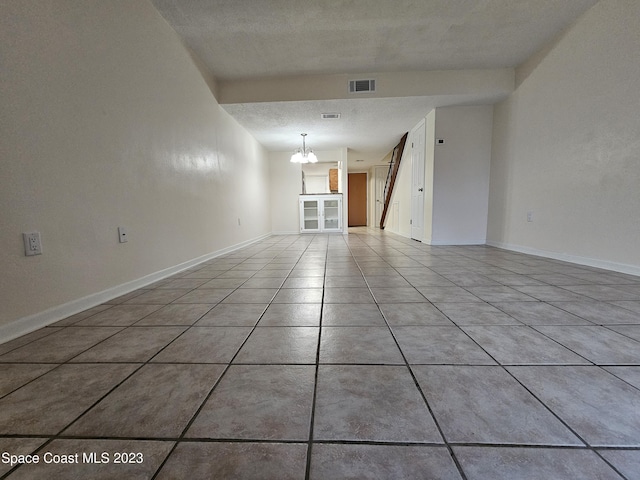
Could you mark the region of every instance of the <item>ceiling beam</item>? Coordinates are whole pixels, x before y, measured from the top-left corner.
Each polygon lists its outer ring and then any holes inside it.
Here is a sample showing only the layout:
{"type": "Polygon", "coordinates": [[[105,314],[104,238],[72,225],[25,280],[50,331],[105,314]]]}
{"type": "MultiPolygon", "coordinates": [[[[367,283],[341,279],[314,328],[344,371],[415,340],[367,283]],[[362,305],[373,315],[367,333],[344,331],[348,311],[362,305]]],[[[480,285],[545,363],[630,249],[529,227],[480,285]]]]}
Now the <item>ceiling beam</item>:
{"type": "Polygon", "coordinates": [[[268,77],[256,79],[225,81],[218,81],[218,100],[220,104],[229,104],[321,100],[370,98],[429,97],[448,95],[475,95],[495,97],[505,97],[514,91],[515,75],[513,68],[498,69],[389,72],[350,74],[268,77]],[[361,79],[376,79],[376,93],[363,93],[349,94],[348,89],[348,81],[361,79]]]}

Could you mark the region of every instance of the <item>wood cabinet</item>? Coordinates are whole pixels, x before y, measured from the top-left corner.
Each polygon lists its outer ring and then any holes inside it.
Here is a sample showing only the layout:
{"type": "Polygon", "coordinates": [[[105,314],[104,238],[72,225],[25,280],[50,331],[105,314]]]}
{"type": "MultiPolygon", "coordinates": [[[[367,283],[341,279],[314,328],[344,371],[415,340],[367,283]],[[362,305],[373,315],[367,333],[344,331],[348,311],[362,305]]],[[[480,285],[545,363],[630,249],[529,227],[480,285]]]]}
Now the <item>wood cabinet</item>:
{"type": "Polygon", "coordinates": [[[337,193],[339,189],[338,186],[338,169],[332,168],[333,169],[329,169],[329,189],[331,193],[337,193]]]}
{"type": "Polygon", "coordinates": [[[343,227],[342,216],[342,194],[329,194],[327,195],[300,195],[299,199],[300,209],[300,233],[337,232],[342,232],[343,227]]]}

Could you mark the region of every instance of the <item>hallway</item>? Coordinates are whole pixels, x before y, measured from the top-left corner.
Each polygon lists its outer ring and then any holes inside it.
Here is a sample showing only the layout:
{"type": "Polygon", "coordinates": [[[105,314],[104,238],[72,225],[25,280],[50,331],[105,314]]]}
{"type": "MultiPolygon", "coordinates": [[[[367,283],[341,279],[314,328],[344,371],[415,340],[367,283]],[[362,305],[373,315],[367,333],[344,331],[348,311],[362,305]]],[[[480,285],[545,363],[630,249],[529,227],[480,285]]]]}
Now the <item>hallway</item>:
{"type": "Polygon", "coordinates": [[[40,462],[13,468],[2,459],[0,477],[12,479],[60,478],[221,479],[483,479],[638,479],[640,470],[640,278],[484,246],[433,247],[375,229],[352,228],[349,235],[287,235],[271,237],[0,346],[0,452],[39,455],[40,462]]]}

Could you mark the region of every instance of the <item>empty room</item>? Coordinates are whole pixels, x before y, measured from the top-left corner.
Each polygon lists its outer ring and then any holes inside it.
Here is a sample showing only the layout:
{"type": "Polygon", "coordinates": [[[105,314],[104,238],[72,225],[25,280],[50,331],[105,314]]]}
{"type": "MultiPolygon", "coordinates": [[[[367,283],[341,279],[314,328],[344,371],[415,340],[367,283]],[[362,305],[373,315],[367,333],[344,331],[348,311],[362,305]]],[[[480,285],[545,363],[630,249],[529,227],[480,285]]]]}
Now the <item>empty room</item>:
{"type": "Polygon", "coordinates": [[[0,479],[392,479],[513,480],[640,479],[640,3],[636,0],[355,0],[0,0],[0,479]]]}

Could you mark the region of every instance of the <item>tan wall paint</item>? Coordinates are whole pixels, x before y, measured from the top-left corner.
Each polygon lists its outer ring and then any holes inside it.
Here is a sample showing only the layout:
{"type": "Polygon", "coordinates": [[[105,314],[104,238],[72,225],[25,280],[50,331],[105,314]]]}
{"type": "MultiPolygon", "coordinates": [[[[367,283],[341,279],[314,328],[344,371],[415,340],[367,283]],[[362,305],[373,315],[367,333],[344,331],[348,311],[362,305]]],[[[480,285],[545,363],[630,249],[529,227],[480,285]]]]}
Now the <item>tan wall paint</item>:
{"type": "Polygon", "coordinates": [[[2,108],[0,115],[0,196],[1,214],[0,245],[0,328],[15,321],[271,232],[268,161],[265,150],[220,108],[186,49],[151,4],[145,1],[113,0],[27,0],[3,2],[0,29],[2,108]],[[24,258],[21,232],[41,231],[44,255],[24,258]],[[117,226],[127,226],[130,238],[127,244],[118,244],[117,226]]]}
{"type": "Polygon", "coordinates": [[[521,83],[515,92],[495,109],[488,231],[488,241],[495,245],[640,274],[640,221],[640,136],[640,30],[638,26],[640,3],[634,0],[603,0],[590,9],[549,51],[544,59],[535,58],[533,65],[525,64],[521,83]],[[534,222],[527,222],[527,211],[533,211],[534,222]]]}

